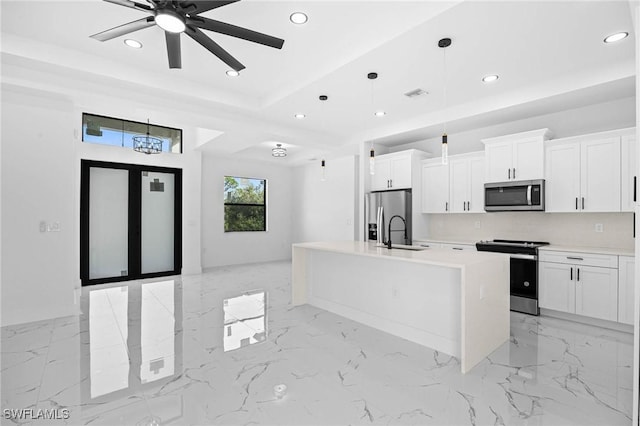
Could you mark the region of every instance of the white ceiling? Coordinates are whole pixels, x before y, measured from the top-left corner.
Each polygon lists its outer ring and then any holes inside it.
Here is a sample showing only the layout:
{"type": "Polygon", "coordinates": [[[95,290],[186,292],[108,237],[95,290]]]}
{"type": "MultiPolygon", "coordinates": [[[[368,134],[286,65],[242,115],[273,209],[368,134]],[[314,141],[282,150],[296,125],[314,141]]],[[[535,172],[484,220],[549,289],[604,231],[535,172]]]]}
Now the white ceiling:
{"type": "Polygon", "coordinates": [[[143,43],[143,49],[133,50],[121,43],[125,36],[102,43],[88,37],[92,34],[146,16],[142,12],[99,0],[55,1],[1,0],[2,74],[5,83],[61,90],[80,100],[87,93],[135,97],[141,119],[170,110],[177,123],[196,127],[199,149],[237,155],[249,159],[268,159],[271,147],[280,142],[290,150],[285,164],[299,164],[312,158],[353,151],[358,141],[375,139],[390,146],[438,136],[446,120],[449,133],[495,124],[497,120],[511,120],[634,95],[635,52],[634,35],[617,44],[605,45],[602,38],[616,31],[633,31],[628,1],[464,1],[305,1],[245,0],[208,12],[203,15],[285,39],[282,51],[219,34],[207,33],[246,66],[239,78],[226,77],[227,66],[188,37],[182,36],[183,70],[168,70],[163,33],[155,26],[129,35],[143,43]],[[453,43],[446,51],[447,102],[444,108],[444,51],[436,46],[441,37],[452,37],[453,43]],[[307,25],[293,25],[288,18],[293,11],[302,11],[310,15],[307,25]],[[416,99],[406,98],[403,93],[421,87],[430,94],[416,99]],[[493,84],[481,83],[482,76],[496,72],[501,78],[493,84]],[[388,114],[382,118],[372,116],[375,109],[384,109],[388,114]],[[380,74],[373,84],[366,76],[370,70],[380,74]],[[292,118],[298,111],[308,115],[303,121],[292,118]],[[323,93],[330,97],[324,104],[317,99],[323,93]],[[155,107],[144,109],[145,102],[155,107]]]}

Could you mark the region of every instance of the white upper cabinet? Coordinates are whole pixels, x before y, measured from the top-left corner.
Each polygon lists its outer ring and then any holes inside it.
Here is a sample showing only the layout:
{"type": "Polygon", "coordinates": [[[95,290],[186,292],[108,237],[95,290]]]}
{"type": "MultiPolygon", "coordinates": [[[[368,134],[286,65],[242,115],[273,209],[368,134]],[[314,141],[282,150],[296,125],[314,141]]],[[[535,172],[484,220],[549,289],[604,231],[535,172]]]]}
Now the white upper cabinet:
{"type": "Polygon", "coordinates": [[[408,189],[413,187],[412,183],[412,173],[414,166],[413,162],[417,159],[421,158],[423,153],[416,150],[408,150],[395,153],[380,155],[375,157],[375,173],[372,177],[371,186],[371,190],[375,191],[397,189],[408,189]]]}
{"type": "Polygon", "coordinates": [[[484,153],[480,152],[467,155],[453,157],[449,160],[450,166],[449,170],[450,176],[450,192],[449,199],[451,212],[460,212],[464,213],[471,212],[484,212],[484,180],[485,168],[484,153]]]}
{"type": "Polygon", "coordinates": [[[636,170],[636,139],[634,134],[622,135],[621,142],[621,210],[624,212],[633,212],[637,194],[636,195],[637,190],[638,178],[636,170]]]}
{"type": "Polygon", "coordinates": [[[435,159],[431,160],[424,160],[422,163],[422,213],[445,213],[449,211],[449,191],[450,184],[449,180],[450,176],[449,169],[449,165],[442,165],[440,159],[435,159]]]}
{"type": "MultiPolygon", "coordinates": [[[[547,141],[545,150],[546,212],[616,212],[621,210],[621,137],[610,132],[604,134],[592,135],[547,141]]],[[[632,189],[627,188],[628,197],[632,189]]]]}
{"type": "Polygon", "coordinates": [[[542,179],[544,175],[544,142],[551,135],[547,128],[533,131],[481,140],[485,144],[486,164],[485,171],[486,182],[503,182],[508,181],[542,179]]]}

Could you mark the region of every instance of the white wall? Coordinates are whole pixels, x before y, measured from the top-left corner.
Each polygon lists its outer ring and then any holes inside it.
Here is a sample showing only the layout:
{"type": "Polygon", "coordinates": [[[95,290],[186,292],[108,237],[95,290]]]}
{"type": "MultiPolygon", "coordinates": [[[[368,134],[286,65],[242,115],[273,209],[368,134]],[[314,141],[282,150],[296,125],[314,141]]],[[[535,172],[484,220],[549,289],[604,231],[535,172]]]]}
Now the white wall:
{"type": "Polygon", "coordinates": [[[77,312],[77,306],[74,302],[74,289],[78,283],[79,273],[74,247],[77,243],[73,220],[76,195],[74,189],[73,109],[70,101],[60,96],[44,96],[6,90],[3,86],[2,95],[1,145],[2,153],[2,246],[2,276],[1,281],[2,325],[32,321],[40,319],[71,315],[77,312]],[[60,222],[60,232],[39,232],[39,221],[60,222]]]}
{"type": "MultiPolygon", "coordinates": [[[[142,121],[149,110],[121,99],[96,99],[90,92],[79,99],[70,100],[68,96],[14,85],[2,84],[2,244],[1,325],[7,325],[77,314],[77,291],[80,287],[79,268],[80,263],[79,234],[80,208],[80,160],[84,159],[174,167],[183,169],[183,273],[197,273],[201,271],[200,246],[200,217],[201,153],[192,149],[194,131],[184,127],[184,155],[164,154],[147,156],[117,147],[81,143],[81,112],[85,111],[142,121]],[[60,232],[39,232],[39,221],[60,223],[60,232]],[[129,112],[132,108],[140,111],[136,115],[129,112]]],[[[171,121],[166,125],[182,128],[181,124],[171,121]]],[[[163,118],[153,121],[163,123],[163,118]]]]}
{"type": "Polygon", "coordinates": [[[356,227],[361,221],[355,220],[356,214],[356,207],[358,158],[354,155],[340,158],[326,160],[325,181],[321,181],[321,169],[320,160],[313,163],[295,168],[293,172],[293,195],[295,202],[293,206],[293,242],[325,241],[334,240],[354,240],[356,236],[356,227]]]}
{"type": "Polygon", "coordinates": [[[202,159],[202,263],[205,268],[226,265],[287,259],[291,259],[292,185],[292,170],[288,167],[262,162],[251,162],[204,153],[202,159]],[[224,176],[234,176],[267,179],[267,232],[224,232],[224,176]]]}

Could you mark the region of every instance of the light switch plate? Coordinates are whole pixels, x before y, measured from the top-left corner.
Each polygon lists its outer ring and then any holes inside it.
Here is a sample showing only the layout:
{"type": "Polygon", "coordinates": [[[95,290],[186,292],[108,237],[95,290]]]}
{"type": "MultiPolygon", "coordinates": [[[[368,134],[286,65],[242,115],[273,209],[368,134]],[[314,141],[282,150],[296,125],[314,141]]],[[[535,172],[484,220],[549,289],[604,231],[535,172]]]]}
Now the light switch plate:
{"type": "Polygon", "coordinates": [[[596,232],[600,233],[603,232],[603,224],[601,223],[596,223],[594,229],[595,227],[595,232],[596,232]]]}

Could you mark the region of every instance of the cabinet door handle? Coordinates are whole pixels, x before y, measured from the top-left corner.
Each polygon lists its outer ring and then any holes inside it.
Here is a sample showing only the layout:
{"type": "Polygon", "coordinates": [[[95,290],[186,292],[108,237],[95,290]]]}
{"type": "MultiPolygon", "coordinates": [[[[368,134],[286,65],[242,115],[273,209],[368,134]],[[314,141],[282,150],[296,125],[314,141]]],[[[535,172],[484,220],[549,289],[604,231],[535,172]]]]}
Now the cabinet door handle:
{"type": "Polygon", "coordinates": [[[390,187],[392,188],[393,187],[392,180],[391,178],[390,183],[390,187]]]}
{"type": "Polygon", "coordinates": [[[633,181],[633,202],[636,202],[637,196],[636,198],[637,190],[637,176],[634,176],[633,181]]]}
{"type": "Polygon", "coordinates": [[[578,210],[578,197],[576,197],[575,200],[575,209],[578,210]]]}
{"type": "Polygon", "coordinates": [[[576,257],[568,256],[565,258],[572,260],[577,260],[582,261],[585,260],[581,257],[576,257]]]}
{"type": "Polygon", "coordinates": [[[454,247],[451,249],[456,250],[463,250],[463,248],[458,247],[454,247]]]}
{"type": "Polygon", "coordinates": [[[513,168],[513,179],[516,179],[516,168],[513,168]]]}
{"type": "Polygon", "coordinates": [[[445,202],[445,211],[448,211],[448,202],[445,202]]]}
{"type": "Polygon", "coordinates": [[[511,178],[511,170],[509,167],[508,172],[508,180],[512,179],[511,178]]]}
{"type": "Polygon", "coordinates": [[[586,198],[582,197],[582,210],[586,209],[585,208],[585,199],[586,198]]]}
{"type": "Polygon", "coordinates": [[[571,267],[570,270],[570,281],[573,281],[573,267],[571,267]]]}
{"type": "Polygon", "coordinates": [[[581,281],[580,280],[580,269],[578,268],[576,268],[577,272],[577,282],[581,281]]]}

